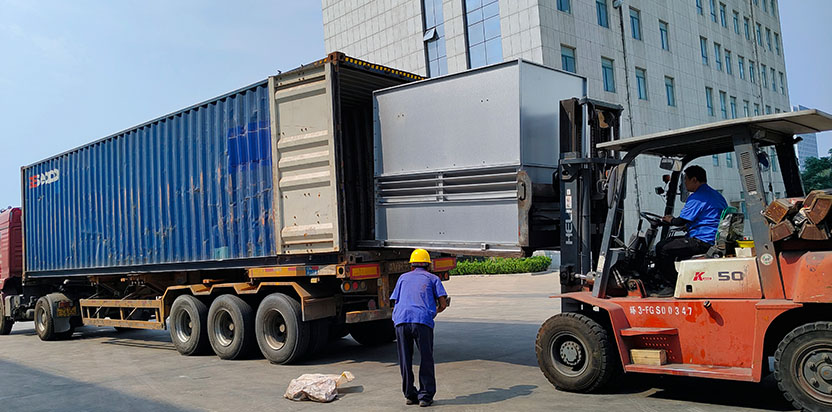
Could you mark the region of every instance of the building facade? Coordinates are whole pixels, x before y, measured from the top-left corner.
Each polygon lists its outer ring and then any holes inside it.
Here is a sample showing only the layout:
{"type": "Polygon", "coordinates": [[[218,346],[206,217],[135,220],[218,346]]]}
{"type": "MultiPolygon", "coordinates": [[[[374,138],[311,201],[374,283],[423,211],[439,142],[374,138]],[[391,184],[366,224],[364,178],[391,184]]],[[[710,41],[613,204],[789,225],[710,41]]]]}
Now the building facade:
{"type": "MultiPolygon", "coordinates": [[[[634,136],[734,118],[786,111],[790,109],[778,1],[772,0],[322,0],[326,51],[341,51],[355,57],[428,76],[443,75],[518,57],[587,77],[588,96],[624,106],[622,136],[634,136]]],[[[627,209],[662,213],[664,200],[652,190],[661,183],[657,160],[640,161],[631,175],[627,209]]],[[[695,162],[707,168],[710,184],[722,193],[730,203],[742,207],[744,198],[732,154],[723,154],[695,162]]],[[[777,165],[773,161],[771,177],[774,197],[784,193],[781,181],[776,177],[777,165]]],[[[628,215],[628,227],[636,221],[628,215]]]]}

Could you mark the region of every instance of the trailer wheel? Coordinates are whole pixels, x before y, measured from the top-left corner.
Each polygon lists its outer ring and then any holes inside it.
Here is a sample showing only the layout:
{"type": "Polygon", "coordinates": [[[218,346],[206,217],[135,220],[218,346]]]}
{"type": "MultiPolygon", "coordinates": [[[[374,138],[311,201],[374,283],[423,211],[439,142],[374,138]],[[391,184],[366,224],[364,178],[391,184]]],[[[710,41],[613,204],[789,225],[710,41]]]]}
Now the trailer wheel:
{"type": "Polygon", "coordinates": [[[0,297],[0,335],[10,335],[14,322],[13,318],[4,317],[4,303],[1,294],[0,297]]]}
{"type": "Polygon", "coordinates": [[[254,312],[250,305],[237,295],[226,294],[220,296],[214,300],[210,307],[208,315],[208,335],[211,346],[218,357],[228,360],[240,359],[250,354],[254,340],[254,312]]]}
{"type": "Polygon", "coordinates": [[[535,346],[539,367],[548,380],[559,390],[578,392],[592,392],[602,387],[616,371],[616,362],[615,349],[602,325],[587,316],[575,313],[562,313],[549,318],[541,327],[538,333],[535,346]]]}
{"type": "Polygon", "coordinates": [[[329,335],[331,322],[330,318],[326,318],[315,320],[310,322],[310,341],[306,358],[311,358],[321,353],[330,341],[329,335]]]}
{"type": "Polygon", "coordinates": [[[799,410],[813,411],[832,410],[832,322],[814,322],[797,327],[782,339],[775,353],[774,375],[780,389],[786,398],[799,410]]]}
{"type": "Polygon", "coordinates": [[[396,340],[395,327],[391,319],[382,319],[373,321],[349,324],[348,326],[350,334],[358,343],[367,346],[376,346],[392,342],[396,340]]]}
{"type": "Polygon", "coordinates": [[[258,345],[264,357],[272,363],[279,364],[289,364],[298,360],[306,354],[309,346],[311,332],[309,323],[302,320],[302,310],[298,301],[282,293],[274,293],[265,297],[258,307],[255,324],[255,329],[258,345]]]}
{"type": "Polygon", "coordinates": [[[46,341],[59,340],[62,336],[59,334],[54,332],[54,320],[51,311],[51,305],[47,297],[44,296],[38,299],[36,303],[34,320],[35,328],[37,334],[41,340],[46,341]]]}
{"type": "Polygon", "coordinates": [[[178,352],[183,355],[188,356],[199,354],[207,353],[208,343],[207,326],[208,308],[204,303],[195,297],[190,295],[181,295],[175,299],[172,305],[169,321],[169,328],[171,339],[178,352]]]}

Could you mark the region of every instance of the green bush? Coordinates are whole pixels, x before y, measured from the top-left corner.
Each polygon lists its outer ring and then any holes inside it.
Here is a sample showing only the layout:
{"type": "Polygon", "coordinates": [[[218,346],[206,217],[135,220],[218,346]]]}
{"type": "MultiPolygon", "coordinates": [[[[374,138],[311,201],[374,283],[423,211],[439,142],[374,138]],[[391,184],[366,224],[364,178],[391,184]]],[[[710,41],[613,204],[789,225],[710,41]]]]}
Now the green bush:
{"type": "Polygon", "coordinates": [[[511,274],[518,273],[539,272],[547,269],[551,263],[551,258],[544,256],[535,256],[527,258],[488,258],[484,259],[480,258],[462,259],[458,260],[456,268],[450,271],[450,275],[485,274],[511,274]]]}

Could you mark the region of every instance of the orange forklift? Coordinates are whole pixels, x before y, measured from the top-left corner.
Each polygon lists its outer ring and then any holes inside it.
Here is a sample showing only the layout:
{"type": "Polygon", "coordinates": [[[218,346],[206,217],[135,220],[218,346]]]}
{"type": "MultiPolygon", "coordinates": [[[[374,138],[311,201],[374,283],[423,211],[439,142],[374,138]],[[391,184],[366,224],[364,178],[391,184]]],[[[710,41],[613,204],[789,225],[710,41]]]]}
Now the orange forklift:
{"type": "MultiPolygon", "coordinates": [[[[562,228],[561,295],[561,313],[550,318],[541,326],[536,341],[537,360],[544,375],[559,390],[590,393],[602,387],[622,371],[757,382],[772,372],[785,397],[798,409],[813,411],[832,410],[832,242],[824,241],[771,242],[768,225],[762,213],[772,197],[772,186],[763,177],[778,170],[784,180],[786,197],[804,197],[794,146],[797,134],[832,130],[832,116],[816,109],[724,121],[632,138],[595,141],[590,130],[561,130],[562,163],[559,175],[562,210],[573,224],[562,228]],[[648,155],[660,158],[659,167],[669,171],[666,188],[657,188],[657,193],[666,192],[665,215],[672,215],[678,198],[685,199],[682,171],[692,160],[724,153],[734,154],[745,200],[748,232],[739,237],[753,238],[753,249],[734,255],[730,237],[705,254],[678,262],[674,297],[651,297],[648,292],[651,276],[657,274],[652,244],[671,235],[658,214],[642,213],[638,232],[625,242],[622,236],[626,172],[635,159],[648,155]],[[770,167],[767,151],[773,145],[779,167],[770,167]],[[566,233],[573,238],[571,243],[562,242],[566,233]],[[588,177],[593,185],[580,185],[588,177]]],[[[588,110],[572,110],[562,102],[560,110],[570,118],[592,115],[588,110]]],[[[738,217],[738,213],[723,213],[723,219],[738,217]]]]}

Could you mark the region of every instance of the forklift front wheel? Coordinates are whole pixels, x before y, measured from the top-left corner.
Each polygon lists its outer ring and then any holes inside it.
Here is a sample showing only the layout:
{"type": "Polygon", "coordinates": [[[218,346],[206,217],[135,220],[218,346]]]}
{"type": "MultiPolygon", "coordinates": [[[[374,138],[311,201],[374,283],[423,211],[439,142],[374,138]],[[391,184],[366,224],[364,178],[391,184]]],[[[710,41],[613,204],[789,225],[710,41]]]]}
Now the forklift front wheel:
{"type": "Polygon", "coordinates": [[[536,350],[539,367],[549,381],[559,390],[584,393],[596,391],[606,384],[616,371],[615,349],[602,325],[587,316],[576,313],[562,313],[549,318],[540,328],[536,341],[536,350]]]}
{"type": "Polygon", "coordinates": [[[797,327],[784,337],[780,343],[775,353],[775,378],[786,399],[790,401],[796,409],[810,411],[825,411],[832,410],[832,322],[814,322],[797,327]]]}

